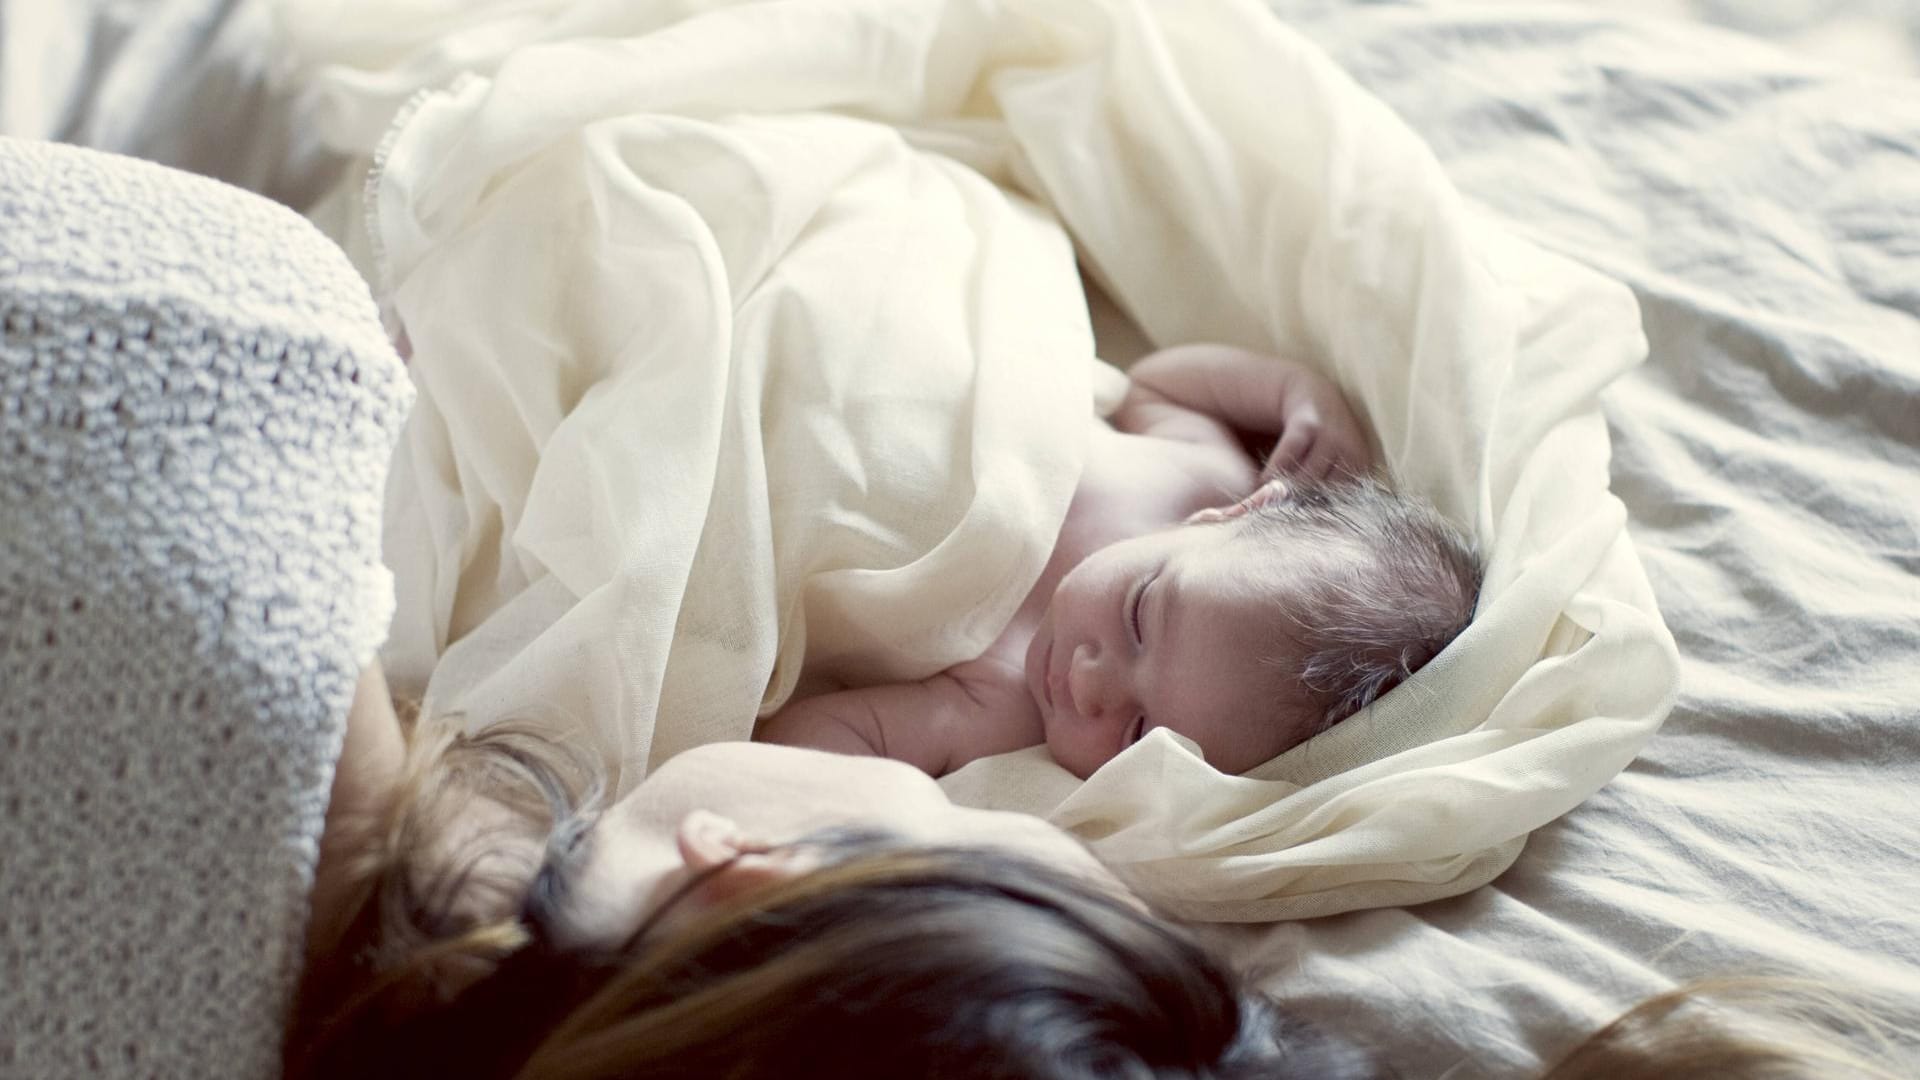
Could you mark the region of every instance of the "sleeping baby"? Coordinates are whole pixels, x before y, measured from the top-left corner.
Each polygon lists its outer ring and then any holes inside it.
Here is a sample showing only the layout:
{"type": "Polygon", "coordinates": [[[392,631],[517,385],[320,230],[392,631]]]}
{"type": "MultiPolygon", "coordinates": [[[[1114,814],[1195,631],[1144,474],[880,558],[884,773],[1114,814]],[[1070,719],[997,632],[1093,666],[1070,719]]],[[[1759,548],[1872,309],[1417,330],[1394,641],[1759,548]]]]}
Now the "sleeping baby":
{"type": "Polygon", "coordinates": [[[1476,558],[1462,534],[1431,508],[1364,479],[1373,464],[1361,424],[1331,381],[1299,364],[1223,346],[1196,345],[1164,350],[1134,365],[1127,395],[1109,422],[1095,419],[1082,474],[1049,561],[1010,623],[982,655],[921,681],[849,689],[793,701],[761,723],[758,739],[905,760],[938,777],[976,758],[1044,743],[1059,764],[1083,779],[1154,728],[1166,727],[1197,743],[1207,762],[1224,773],[1243,773],[1359,710],[1433,658],[1471,619],[1481,576],[1476,558]],[[1263,463],[1248,452],[1246,439],[1278,439],[1263,463]]]}

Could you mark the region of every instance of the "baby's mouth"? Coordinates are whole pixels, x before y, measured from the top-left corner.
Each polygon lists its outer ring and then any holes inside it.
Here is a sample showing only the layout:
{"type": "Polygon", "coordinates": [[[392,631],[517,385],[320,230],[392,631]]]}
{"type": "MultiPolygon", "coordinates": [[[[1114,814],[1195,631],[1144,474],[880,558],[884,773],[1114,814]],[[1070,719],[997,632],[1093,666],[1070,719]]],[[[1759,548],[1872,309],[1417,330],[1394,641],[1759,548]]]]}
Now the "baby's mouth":
{"type": "Polygon", "coordinates": [[[1054,643],[1050,639],[1045,650],[1040,668],[1040,683],[1044,701],[1050,714],[1055,710],[1052,681],[1052,660],[1054,643]]]}

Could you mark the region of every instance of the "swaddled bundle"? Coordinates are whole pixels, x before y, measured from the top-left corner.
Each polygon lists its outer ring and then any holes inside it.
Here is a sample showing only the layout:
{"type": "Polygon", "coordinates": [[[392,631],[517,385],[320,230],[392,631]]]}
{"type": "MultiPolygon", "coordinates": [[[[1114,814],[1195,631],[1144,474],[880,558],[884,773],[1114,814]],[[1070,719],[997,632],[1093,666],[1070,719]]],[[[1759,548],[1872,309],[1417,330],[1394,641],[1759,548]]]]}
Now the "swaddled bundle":
{"type": "Polygon", "coordinates": [[[627,769],[622,784],[687,745],[745,736],[806,679],[911,678],[979,654],[1038,575],[1082,464],[1086,418],[1113,374],[1096,360],[1075,257],[1158,344],[1208,339],[1312,359],[1371,422],[1392,477],[1475,535],[1490,557],[1476,623],[1437,659],[1366,711],[1241,777],[1222,776],[1173,734],[1153,733],[1081,783],[1036,749],[979,761],[943,781],[957,798],[1048,815],[1176,914],[1229,921],[1301,916],[1444,896],[1486,882],[1514,859],[1528,831],[1568,809],[1629,762],[1669,705],[1677,664],[1606,482],[1607,440],[1594,395],[1644,351],[1626,290],[1473,220],[1416,139],[1311,48],[1250,2],[1151,5],[1110,0],[791,0],[782,3],[403,5],[293,7],[295,37],[332,64],[310,70],[333,145],[380,159],[327,214],[368,225],[366,249],[391,315],[410,337],[422,400],[395,466],[386,543],[401,595],[389,665],[441,711],[464,710],[477,725],[515,714],[591,731],[627,769]]]}

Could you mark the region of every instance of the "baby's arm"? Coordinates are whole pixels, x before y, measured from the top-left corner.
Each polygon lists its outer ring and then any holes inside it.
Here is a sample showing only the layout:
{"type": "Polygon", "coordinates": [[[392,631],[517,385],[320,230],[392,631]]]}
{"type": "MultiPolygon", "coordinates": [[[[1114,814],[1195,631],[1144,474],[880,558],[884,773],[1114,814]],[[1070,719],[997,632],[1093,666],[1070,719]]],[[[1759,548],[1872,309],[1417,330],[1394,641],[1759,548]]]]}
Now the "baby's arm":
{"type": "Polygon", "coordinates": [[[755,737],[762,741],[861,755],[882,756],[906,762],[938,777],[976,758],[1043,742],[1044,734],[1021,687],[1011,687],[984,661],[973,661],[920,681],[862,688],[825,694],[792,702],[761,723],[755,737]]]}
{"type": "Polygon", "coordinates": [[[1121,430],[1192,442],[1238,444],[1238,430],[1278,439],[1263,468],[1263,476],[1292,475],[1320,479],[1337,471],[1362,474],[1371,470],[1372,460],[1365,429],[1335,385],[1317,372],[1298,363],[1229,346],[1189,345],[1162,350],[1141,360],[1130,371],[1131,387],[1113,421],[1121,430]]]}

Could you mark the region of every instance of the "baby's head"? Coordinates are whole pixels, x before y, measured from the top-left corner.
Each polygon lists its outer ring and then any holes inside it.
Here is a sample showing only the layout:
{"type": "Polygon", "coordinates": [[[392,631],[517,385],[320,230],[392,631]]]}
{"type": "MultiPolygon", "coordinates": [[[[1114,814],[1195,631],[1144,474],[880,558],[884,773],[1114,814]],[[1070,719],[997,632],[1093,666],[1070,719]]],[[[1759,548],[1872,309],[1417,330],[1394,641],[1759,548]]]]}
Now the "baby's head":
{"type": "Polygon", "coordinates": [[[1197,742],[1209,763],[1226,773],[1243,773],[1359,711],[1432,659],[1471,621],[1480,582],[1479,562],[1461,533],[1427,504],[1394,494],[1370,481],[1345,481],[1321,487],[1268,486],[1232,508],[1201,513],[1190,523],[1111,545],[1088,557],[1061,581],[1026,657],[1027,680],[1044,718],[1048,748],[1059,763],[1083,778],[1153,728],[1165,726],[1197,742]]]}

